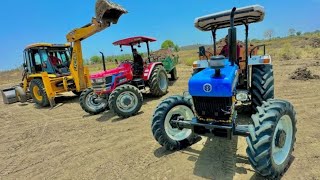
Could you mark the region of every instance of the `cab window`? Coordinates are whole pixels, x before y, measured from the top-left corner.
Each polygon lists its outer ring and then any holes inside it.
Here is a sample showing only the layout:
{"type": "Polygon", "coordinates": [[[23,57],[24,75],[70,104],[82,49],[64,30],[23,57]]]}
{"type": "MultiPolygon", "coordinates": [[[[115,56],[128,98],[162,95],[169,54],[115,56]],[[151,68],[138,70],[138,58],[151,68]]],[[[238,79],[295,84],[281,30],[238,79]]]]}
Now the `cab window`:
{"type": "Polygon", "coordinates": [[[39,50],[39,54],[40,54],[42,61],[43,59],[42,64],[44,71],[49,73],[50,74],[54,74],[55,72],[53,67],[50,61],[49,60],[48,54],[46,50],[39,50]]]}

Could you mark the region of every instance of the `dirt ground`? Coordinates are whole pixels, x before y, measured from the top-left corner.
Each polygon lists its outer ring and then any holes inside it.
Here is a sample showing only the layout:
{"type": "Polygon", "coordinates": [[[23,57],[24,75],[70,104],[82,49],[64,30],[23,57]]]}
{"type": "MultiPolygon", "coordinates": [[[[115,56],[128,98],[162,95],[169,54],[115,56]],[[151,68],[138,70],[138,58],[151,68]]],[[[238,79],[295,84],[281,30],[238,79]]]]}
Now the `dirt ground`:
{"type": "MultiPolygon", "coordinates": [[[[160,100],[174,94],[180,94],[187,89],[187,83],[191,73],[191,68],[180,64],[178,68],[179,79],[170,86],[168,95],[158,99],[154,99],[147,97],[139,115],[124,120],[120,119],[109,112],[94,116],[87,115],[79,106],[78,98],[71,95],[65,98],[57,98],[59,106],[52,110],[48,109],[39,109],[33,103],[5,105],[1,102],[0,107],[0,179],[148,179],[263,179],[253,171],[247,159],[245,151],[246,146],[245,137],[234,137],[232,141],[217,138],[209,139],[205,138],[187,149],[176,152],[169,152],[163,149],[153,138],[150,126],[150,119],[155,108],[160,100]]],[[[320,80],[314,79],[305,81],[293,80],[289,78],[291,73],[301,66],[308,65],[313,74],[319,74],[320,66],[315,66],[316,61],[306,60],[292,60],[286,61],[274,62],[276,97],[286,99],[293,103],[297,112],[298,125],[297,139],[291,165],[282,179],[320,179],[320,144],[319,140],[320,134],[319,127],[320,117],[320,80]]],[[[1,83],[0,88],[8,87],[8,76],[1,76],[1,83]]],[[[20,77],[16,75],[18,82],[20,77]]]]}

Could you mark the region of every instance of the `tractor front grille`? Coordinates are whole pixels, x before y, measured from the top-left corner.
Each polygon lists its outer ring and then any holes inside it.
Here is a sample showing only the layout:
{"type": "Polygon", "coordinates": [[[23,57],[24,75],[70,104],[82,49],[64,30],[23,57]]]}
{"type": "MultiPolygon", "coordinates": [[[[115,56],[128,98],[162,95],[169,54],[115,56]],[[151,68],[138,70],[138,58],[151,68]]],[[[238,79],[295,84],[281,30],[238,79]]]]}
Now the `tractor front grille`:
{"type": "Polygon", "coordinates": [[[111,83],[112,83],[112,78],[114,77],[111,76],[109,76],[105,78],[106,82],[107,85],[111,83]]]}
{"type": "Polygon", "coordinates": [[[103,80],[96,79],[92,80],[92,87],[95,89],[104,89],[112,83],[112,76],[108,76],[108,77],[103,78],[103,80]]]}
{"type": "Polygon", "coordinates": [[[201,119],[210,121],[211,120],[217,120],[215,121],[224,120],[229,120],[231,115],[232,99],[232,97],[201,97],[193,96],[193,101],[195,109],[197,116],[201,119]]]}

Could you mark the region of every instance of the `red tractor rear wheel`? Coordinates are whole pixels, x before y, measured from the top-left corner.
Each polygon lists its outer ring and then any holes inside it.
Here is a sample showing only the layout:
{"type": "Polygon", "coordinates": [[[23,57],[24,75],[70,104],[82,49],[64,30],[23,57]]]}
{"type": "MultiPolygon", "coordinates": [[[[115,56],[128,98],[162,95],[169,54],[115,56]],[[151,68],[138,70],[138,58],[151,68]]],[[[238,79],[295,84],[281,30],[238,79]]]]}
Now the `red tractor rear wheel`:
{"type": "Polygon", "coordinates": [[[155,96],[162,96],[166,94],[168,89],[168,79],[167,74],[163,66],[159,65],[153,69],[151,76],[149,80],[149,85],[151,94],[155,96]]]}

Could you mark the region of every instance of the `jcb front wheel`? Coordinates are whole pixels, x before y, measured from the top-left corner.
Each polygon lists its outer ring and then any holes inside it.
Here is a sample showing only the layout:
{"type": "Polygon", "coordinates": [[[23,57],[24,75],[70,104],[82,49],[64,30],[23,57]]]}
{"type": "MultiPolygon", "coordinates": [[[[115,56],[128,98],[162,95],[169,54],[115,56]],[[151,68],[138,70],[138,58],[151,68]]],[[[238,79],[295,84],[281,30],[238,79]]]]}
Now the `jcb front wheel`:
{"type": "Polygon", "coordinates": [[[44,87],[43,83],[41,79],[32,79],[30,83],[30,87],[31,96],[34,102],[38,105],[42,107],[45,107],[49,105],[49,102],[46,91],[44,87]]]}

